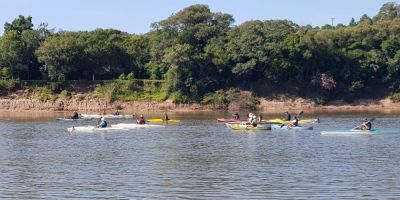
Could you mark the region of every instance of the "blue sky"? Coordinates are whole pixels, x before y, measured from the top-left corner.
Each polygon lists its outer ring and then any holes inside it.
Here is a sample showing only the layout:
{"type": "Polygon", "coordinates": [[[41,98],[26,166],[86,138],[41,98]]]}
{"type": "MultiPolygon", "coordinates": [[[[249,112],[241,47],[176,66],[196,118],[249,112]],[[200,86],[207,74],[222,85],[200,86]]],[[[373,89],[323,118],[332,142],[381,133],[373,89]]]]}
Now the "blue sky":
{"type": "MultiPolygon", "coordinates": [[[[207,4],[213,12],[220,12],[232,14],[235,20],[235,26],[252,19],[266,20],[273,19],[288,19],[300,25],[310,24],[314,26],[319,26],[330,23],[333,16],[335,24],[340,23],[347,24],[353,16],[357,21],[363,13],[372,16],[376,15],[382,5],[391,0],[273,0],[163,0],[59,0],[0,0],[0,33],[3,33],[3,23],[10,22],[19,15],[32,16],[35,27],[42,22],[48,23],[50,28],[56,28],[56,30],[67,30],[71,31],[84,30],[92,30],[96,28],[112,28],[136,34],[147,33],[150,29],[150,24],[164,19],[188,6],[195,4],[207,4]]],[[[398,3],[400,0],[396,1],[390,1],[398,3]]]]}

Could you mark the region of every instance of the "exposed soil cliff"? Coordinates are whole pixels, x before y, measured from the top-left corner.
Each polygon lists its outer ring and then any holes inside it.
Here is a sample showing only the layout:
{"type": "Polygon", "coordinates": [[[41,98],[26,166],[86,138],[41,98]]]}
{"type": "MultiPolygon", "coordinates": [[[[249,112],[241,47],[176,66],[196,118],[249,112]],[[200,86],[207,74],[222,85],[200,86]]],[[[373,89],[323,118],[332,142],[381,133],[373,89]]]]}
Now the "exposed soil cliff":
{"type": "MultiPolygon", "coordinates": [[[[55,100],[42,101],[36,98],[4,98],[0,98],[0,110],[17,111],[72,111],[72,110],[97,112],[106,111],[111,111],[118,109],[129,111],[159,111],[163,110],[174,111],[214,110],[211,106],[196,104],[176,104],[169,100],[163,102],[147,101],[115,101],[111,102],[106,100],[99,99],[83,98],[59,99],[55,100]]],[[[312,101],[304,99],[288,100],[270,100],[260,99],[260,103],[258,107],[261,112],[270,113],[278,113],[287,110],[295,111],[296,110],[302,110],[310,112],[329,111],[372,111],[389,112],[400,111],[400,103],[393,103],[390,99],[374,100],[360,100],[351,104],[340,101],[331,102],[329,105],[317,105],[312,101]]],[[[244,108],[234,106],[229,109],[232,110],[239,110],[244,108]]]]}

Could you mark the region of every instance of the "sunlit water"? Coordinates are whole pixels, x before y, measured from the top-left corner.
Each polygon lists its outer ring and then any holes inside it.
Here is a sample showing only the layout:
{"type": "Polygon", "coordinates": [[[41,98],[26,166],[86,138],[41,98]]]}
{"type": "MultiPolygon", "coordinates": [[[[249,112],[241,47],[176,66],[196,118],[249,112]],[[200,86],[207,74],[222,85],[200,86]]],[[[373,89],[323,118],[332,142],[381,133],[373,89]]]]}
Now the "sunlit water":
{"type": "MultiPolygon", "coordinates": [[[[315,126],[313,131],[281,132],[262,131],[258,132],[231,131],[222,125],[217,125],[214,120],[218,113],[212,115],[188,116],[179,124],[170,124],[162,128],[135,129],[128,132],[82,133],[71,134],[66,131],[67,127],[96,123],[92,121],[69,122],[48,120],[34,121],[0,121],[0,199],[67,199],[71,198],[84,199],[275,199],[377,199],[400,198],[400,134],[389,134],[347,137],[321,136],[320,130],[344,129],[353,127],[362,120],[361,116],[337,115],[321,117],[321,123],[315,126]]],[[[374,128],[400,129],[399,119],[394,116],[380,116],[373,122],[374,128]]],[[[128,122],[121,120],[110,120],[109,123],[128,122]]]]}

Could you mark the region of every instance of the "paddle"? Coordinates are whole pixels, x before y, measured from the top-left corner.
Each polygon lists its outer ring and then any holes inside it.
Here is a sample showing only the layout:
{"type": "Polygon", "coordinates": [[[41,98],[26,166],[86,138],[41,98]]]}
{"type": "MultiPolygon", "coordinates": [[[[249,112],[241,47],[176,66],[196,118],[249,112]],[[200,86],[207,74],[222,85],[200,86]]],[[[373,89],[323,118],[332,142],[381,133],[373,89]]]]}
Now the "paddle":
{"type": "Polygon", "coordinates": [[[357,130],[367,123],[375,121],[375,118],[372,118],[370,119],[366,122],[365,122],[358,126],[353,128],[352,130],[357,130]]]}

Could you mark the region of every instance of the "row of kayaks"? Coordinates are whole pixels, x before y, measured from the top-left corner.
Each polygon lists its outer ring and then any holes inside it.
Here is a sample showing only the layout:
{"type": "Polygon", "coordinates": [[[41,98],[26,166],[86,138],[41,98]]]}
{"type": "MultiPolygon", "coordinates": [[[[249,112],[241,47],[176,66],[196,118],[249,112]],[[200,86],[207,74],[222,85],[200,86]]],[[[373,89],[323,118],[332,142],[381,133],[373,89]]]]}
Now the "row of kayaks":
{"type": "MultiPolygon", "coordinates": [[[[132,119],[132,115],[131,117],[127,117],[130,115],[91,115],[91,117],[83,117],[86,115],[82,114],[82,117],[78,119],[64,118],[56,118],[56,120],[65,121],[75,121],[84,120],[97,119],[102,117],[102,116],[106,119],[132,119]]],[[[179,123],[180,121],[181,120],[173,119],[165,120],[160,118],[154,118],[146,120],[147,122],[156,123],[166,123],[164,122],[179,123]]]]}
{"type": "Polygon", "coordinates": [[[287,125],[281,124],[283,125],[275,124],[270,124],[266,123],[262,124],[257,124],[257,126],[254,126],[250,124],[243,122],[245,123],[225,123],[225,125],[229,128],[233,130],[277,130],[275,131],[282,130],[313,130],[313,126],[296,126],[292,127],[287,125]]]}
{"type": "MultiPolygon", "coordinates": [[[[254,127],[250,124],[242,123],[226,123],[225,125],[229,128],[233,130],[267,130],[280,131],[301,130],[313,130],[313,126],[296,126],[292,127],[282,124],[283,125],[273,124],[261,124],[254,127]]],[[[385,134],[396,133],[400,133],[400,130],[388,130],[382,129],[362,130],[349,129],[347,130],[337,130],[321,131],[320,134],[323,135],[341,136],[362,135],[385,134]]]]}
{"type": "MultiPolygon", "coordinates": [[[[261,120],[261,123],[281,124],[293,122],[290,120],[285,120],[278,118],[274,119],[266,120],[261,120]]],[[[231,119],[219,118],[217,119],[217,123],[239,123],[243,121],[241,120],[231,119]]],[[[303,124],[318,123],[319,123],[319,119],[317,118],[315,119],[301,119],[300,118],[299,123],[303,124]]]]}
{"type": "Polygon", "coordinates": [[[96,132],[115,131],[121,131],[134,129],[141,128],[150,128],[165,127],[162,125],[150,124],[146,124],[126,123],[118,123],[120,124],[111,125],[113,126],[103,128],[99,128],[95,126],[81,126],[73,127],[66,129],[70,132],[96,132]]]}

